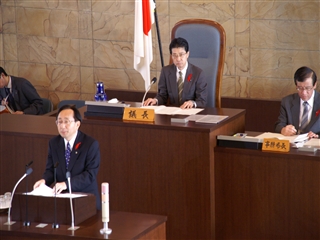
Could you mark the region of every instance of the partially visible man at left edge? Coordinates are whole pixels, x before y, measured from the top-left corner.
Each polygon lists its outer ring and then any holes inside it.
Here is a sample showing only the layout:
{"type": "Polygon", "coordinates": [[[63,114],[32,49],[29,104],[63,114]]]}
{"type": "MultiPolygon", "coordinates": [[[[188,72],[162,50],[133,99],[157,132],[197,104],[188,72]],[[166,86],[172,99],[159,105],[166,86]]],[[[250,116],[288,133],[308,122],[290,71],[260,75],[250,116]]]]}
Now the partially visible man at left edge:
{"type": "Polygon", "coordinates": [[[43,102],[41,98],[32,84],[26,79],[18,77],[13,76],[9,76],[4,69],[0,66],[0,95],[1,105],[5,105],[5,100],[10,108],[14,111],[14,114],[23,114],[38,115],[43,114],[43,102]]]}

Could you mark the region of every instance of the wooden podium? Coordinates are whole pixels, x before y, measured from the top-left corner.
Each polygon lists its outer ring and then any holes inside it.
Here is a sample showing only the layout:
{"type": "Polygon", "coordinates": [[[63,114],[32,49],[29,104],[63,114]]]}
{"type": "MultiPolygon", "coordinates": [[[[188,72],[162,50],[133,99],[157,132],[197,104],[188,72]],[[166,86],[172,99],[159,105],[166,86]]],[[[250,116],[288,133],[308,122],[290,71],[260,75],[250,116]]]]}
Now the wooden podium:
{"type": "MultiPolygon", "coordinates": [[[[32,222],[45,223],[54,223],[54,209],[54,197],[47,197],[28,195],[28,221],[32,222]]],[[[96,206],[96,197],[92,194],[88,194],[86,193],[84,197],[72,198],[74,217],[74,224],[76,225],[95,215],[97,213],[96,206]]],[[[68,225],[71,224],[70,198],[62,198],[56,197],[56,204],[57,208],[56,213],[56,222],[59,224],[64,224],[68,225]]],[[[26,195],[17,193],[13,198],[11,213],[11,217],[12,221],[20,221],[22,222],[26,220],[26,195]]]]}

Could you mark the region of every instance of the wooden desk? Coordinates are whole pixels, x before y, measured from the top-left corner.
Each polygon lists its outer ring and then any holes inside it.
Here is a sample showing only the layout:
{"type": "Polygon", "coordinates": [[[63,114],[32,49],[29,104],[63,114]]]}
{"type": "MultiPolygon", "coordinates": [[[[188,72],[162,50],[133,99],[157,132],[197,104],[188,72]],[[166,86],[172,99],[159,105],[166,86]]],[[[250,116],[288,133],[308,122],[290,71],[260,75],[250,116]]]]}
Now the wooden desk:
{"type": "Polygon", "coordinates": [[[216,147],[215,152],[216,209],[216,239],[282,239],[320,239],[320,151],[314,154],[292,150],[288,153],[283,153],[263,152],[259,150],[234,149],[230,148],[216,147]]]}
{"type": "MultiPolygon", "coordinates": [[[[120,119],[86,118],[82,123],[80,129],[99,141],[101,153],[101,163],[97,183],[108,182],[110,186],[110,209],[115,211],[136,212],[168,216],[167,227],[167,239],[209,239],[215,237],[215,195],[214,172],[214,154],[213,150],[216,145],[216,136],[220,134],[231,135],[235,133],[244,131],[245,111],[236,109],[206,109],[202,114],[212,114],[229,115],[228,119],[218,124],[196,124],[192,121],[185,124],[177,123],[171,124],[169,115],[157,115],[155,122],[150,124],[144,123],[124,122],[120,119]]],[[[33,167],[34,171],[29,177],[29,190],[36,180],[40,179],[45,168],[48,144],[49,139],[57,133],[55,119],[45,116],[22,116],[18,119],[13,115],[0,115],[1,159],[2,163],[0,167],[0,192],[12,191],[14,185],[24,172],[24,165],[34,159],[33,167]],[[19,151],[13,148],[7,146],[16,146],[19,151]]],[[[25,191],[26,183],[22,182],[16,191],[25,191]]]]}
{"type": "Polygon", "coordinates": [[[30,239],[30,240],[37,239],[91,239],[120,239],[118,240],[127,239],[165,239],[165,233],[166,225],[165,227],[166,216],[161,216],[144,214],[120,212],[111,212],[109,226],[112,230],[111,235],[101,235],[99,231],[103,228],[103,224],[101,221],[101,213],[100,213],[93,217],[78,225],[80,228],[75,231],[67,230],[71,225],[62,225],[57,229],[53,229],[51,224],[49,224],[43,228],[37,228],[38,223],[31,223],[31,226],[27,227],[23,226],[23,222],[17,222],[10,226],[4,224],[7,220],[7,215],[0,215],[0,234],[1,240],[30,239]]]}

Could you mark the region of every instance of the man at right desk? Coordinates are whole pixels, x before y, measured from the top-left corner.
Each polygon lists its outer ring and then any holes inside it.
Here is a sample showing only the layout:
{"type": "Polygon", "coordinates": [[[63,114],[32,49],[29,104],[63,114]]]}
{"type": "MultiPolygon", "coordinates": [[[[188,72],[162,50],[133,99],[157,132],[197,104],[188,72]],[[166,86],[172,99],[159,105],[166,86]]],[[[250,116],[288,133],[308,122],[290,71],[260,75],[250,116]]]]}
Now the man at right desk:
{"type": "Polygon", "coordinates": [[[317,85],[317,78],[316,74],[313,70],[306,66],[300,68],[295,72],[294,77],[294,81],[296,86],[297,92],[286,97],[282,99],[281,103],[280,114],[277,121],[275,125],[275,132],[278,132],[286,136],[290,136],[298,134],[308,133],[308,138],[318,138],[320,133],[320,95],[315,89],[317,85]]]}
{"type": "Polygon", "coordinates": [[[206,106],[207,98],[207,84],[203,70],[188,62],[189,52],[189,46],[187,41],[183,38],[176,38],[171,41],[169,48],[173,63],[173,64],[163,67],[161,71],[158,87],[158,93],[155,98],[148,98],[143,104],[144,106],[153,105],[165,105],[169,102],[171,106],[179,107],[183,109],[194,108],[203,108],[206,106]]]}

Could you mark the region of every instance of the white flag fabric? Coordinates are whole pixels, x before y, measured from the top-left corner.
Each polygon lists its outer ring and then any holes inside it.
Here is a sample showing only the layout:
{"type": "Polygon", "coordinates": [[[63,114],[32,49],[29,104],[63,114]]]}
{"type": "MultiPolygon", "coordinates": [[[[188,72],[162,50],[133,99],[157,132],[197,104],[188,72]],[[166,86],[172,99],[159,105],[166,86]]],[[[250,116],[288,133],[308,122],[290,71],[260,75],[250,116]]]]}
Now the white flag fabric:
{"type": "Polygon", "coordinates": [[[142,76],[145,82],[145,89],[147,90],[150,84],[150,65],[153,60],[152,40],[151,29],[152,25],[154,22],[154,11],[155,5],[153,0],[135,0],[135,20],[134,43],[134,69],[138,71],[142,76]]]}

